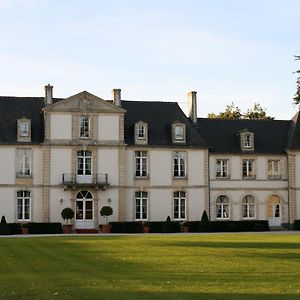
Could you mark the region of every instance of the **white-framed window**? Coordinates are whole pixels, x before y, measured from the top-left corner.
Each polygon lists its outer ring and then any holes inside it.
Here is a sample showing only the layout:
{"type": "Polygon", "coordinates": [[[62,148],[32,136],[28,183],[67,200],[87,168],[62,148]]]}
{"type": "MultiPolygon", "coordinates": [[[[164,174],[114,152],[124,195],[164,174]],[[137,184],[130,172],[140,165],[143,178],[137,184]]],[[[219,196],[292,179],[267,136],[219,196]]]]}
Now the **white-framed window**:
{"type": "Polygon", "coordinates": [[[223,195],[222,195],[218,197],[216,201],[216,218],[221,219],[228,219],[229,217],[229,200],[227,196],[223,195]]]}
{"type": "Polygon", "coordinates": [[[30,149],[17,149],[16,152],[16,176],[19,177],[28,177],[32,175],[31,169],[32,155],[32,150],[30,149]]]}
{"type": "Polygon", "coordinates": [[[174,178],[186,178],[186,152],[174,152],[173,155],[173,174],[174,178]]]}
{"type": "Polygon", "coordinates": [[[242,201],[242,215],[243,219],[251,219],[255,218],[255,200],[253,196],[249,195],[248,195],[244,197],[242,201]]]}
{"type": "Polygon", "coordinates": [[[254,148],[254,134],[251,132],[245,132],[241,133],[241,146],[242,150],[253,150],[254,148]]]}
{"type": "Polygon", "coordinates": [[[248,179],[255,178],[254,160],[252,159],[244,159],[242,162],[242,174],[243,178],[248,179]]]}
{"type": "Polygon", "coordinates": [[[147,144],[148,142],[148,125],[145,123],[141,121],[140,121],[136,123],[135,124],[135,143],[138,144],[147,144]]]}
{"type": "Polygon", "coordinates": [[[80,125],[80,138],[90,138],[90,117],[86,115],[81,115],[79,119],[80,125]]]}
{"type": "Polygon", "coordinates": [[[271,179],[279,179],[281,178],[280,169],[280,160],[268,160],[268,178],[271,179]]]}
{"type": "Polygon", "coordinates": [[[174,204],[173,209],[173,216],[174,220],[185,220],[186,218],[186,194],[185,192],[177,191],[178,192],[174,192],[173,197],[174,204]]]}
{"type": "Polygon", "coordinates": [[[148,193],[143,191],[137,191],[139,192],[135,192],[135,219],[138,220],[147,220],[148,218],[148,193]]]}
{"type": "Polygon", "coordinates": [[[217,178],[229,178],[228,165],[228,159],[217,159],[216,163],[217,167],[217,172],[216,174],[217,178]]]}
{"type": "Polygon", "coordinates": [[[19,133],[20,137],[28,137],[29,135],[29,121],[27,120],[23,120],[25,121],[20,121],[19,124],[19,133]]]}
{"type": "Polygon", "coordinates": [[[148,176],[148,155],[147,151],[135,151],[135,177],[142,178],[144,178],[148,176]]]}
{"type": "Polygon", "coordinates": [[[92,152],[84,150],[82,150],[77,152],[77,175],[91,175],[92,173],[92,152]]]}
{"type": "Polygon", "coordinates": [[[27,221],[31,219],[31,203],[30,192],[28,191],[18,191],[17,194],[17,219],[20,221],[27,221]]]}
{"type": "Polygon", "coordinates": [[[185,124],[179,123],[174,123],[176,124],[172,124],[172,132],[173,142],[176,143],[185,143],[186,138],[185,135],[185,124]]]}

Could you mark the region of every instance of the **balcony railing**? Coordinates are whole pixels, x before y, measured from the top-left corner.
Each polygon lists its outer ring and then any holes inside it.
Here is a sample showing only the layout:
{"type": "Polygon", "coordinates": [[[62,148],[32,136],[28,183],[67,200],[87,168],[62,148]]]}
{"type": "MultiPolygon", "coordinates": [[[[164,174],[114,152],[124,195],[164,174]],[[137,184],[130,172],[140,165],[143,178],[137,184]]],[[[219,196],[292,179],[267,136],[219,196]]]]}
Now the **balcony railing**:
{"type": "Polygon", "coordinates": [[[76,175],[68,173],[64,173],[62,176],[62,185],[63,185],[65,189],[70,188],[74,189],[78,187],[95,187],[96,189],[100,188],[105,189],[109,186],[108,178],[108,174],[97,174],[82,176],[84,175],[76,175]]]}

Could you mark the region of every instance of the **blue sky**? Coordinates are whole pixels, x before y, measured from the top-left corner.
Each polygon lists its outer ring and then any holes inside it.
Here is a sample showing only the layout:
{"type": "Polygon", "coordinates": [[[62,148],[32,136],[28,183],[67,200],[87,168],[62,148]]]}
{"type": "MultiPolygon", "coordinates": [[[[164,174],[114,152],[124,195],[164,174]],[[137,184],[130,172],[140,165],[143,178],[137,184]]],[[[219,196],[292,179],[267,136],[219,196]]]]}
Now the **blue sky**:
{"type": "Polygon", "coordinates": [[[122,99],[133,100],[147,100],[178,101],[185,112],[187,107],[187,93],[192,90],[198,91],[198,115],[204,117],[210,112],[220,112],[232,101],[244,111],[258,101],[272,115],[279,119],[290,119],[298,108],[293,106],[292,100],[296,87],[296,76],[292,73],[300,66],[300,62],[294,61],[293,54],[300,54],[299,22],[300,1],[296,0],[279,1],[275,0],[246,1],[238,0],[150,0],[94,0],[0,0],[0,95],[25,96],[43,96],[43,85],[49,83],[54,85],[54,97],[67,97],[84,90],[88,91],[104,99],[110,99],[112,88],[122,88],[122,99]]]}

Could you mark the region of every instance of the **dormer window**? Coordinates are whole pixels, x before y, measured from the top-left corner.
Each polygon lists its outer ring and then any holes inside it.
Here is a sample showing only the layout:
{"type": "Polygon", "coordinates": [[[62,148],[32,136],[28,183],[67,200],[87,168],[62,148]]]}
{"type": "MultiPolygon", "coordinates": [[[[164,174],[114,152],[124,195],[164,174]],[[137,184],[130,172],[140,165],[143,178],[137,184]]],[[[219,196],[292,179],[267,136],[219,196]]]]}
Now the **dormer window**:
{"type": "Polygon", "coordinates": [[[31,140],[31,121],[28,119],[24,118],[17,120],[17,140],[20,142],[30,142],[31,140]]]}
{"type": "Polygon", "coordinates": [[[240,135],[241,149],[244,150],[254,150],[254,134],[252,132],[244,131],[246,132],[242,132],[240,135]]]}
{"type": "Polygon", "coordinates": [[[80,138],[90,138],[90,120],[89,116],[88,116],[85,115],[80,117],[80,138]]]}
{"type": "Polygon", "coordinates": [[[148,142],[148,128],[147,124],[141,121],[140,121],[135,124],[135,143],[138,144],[147,144],[148,142]]]}
{"type": "Polygon", "coordinates": [[[173,143],[184,143],[186,142],[185,125],[181,123],[174,123],[176,124],[172,124],[172,135],[173,143]]]}

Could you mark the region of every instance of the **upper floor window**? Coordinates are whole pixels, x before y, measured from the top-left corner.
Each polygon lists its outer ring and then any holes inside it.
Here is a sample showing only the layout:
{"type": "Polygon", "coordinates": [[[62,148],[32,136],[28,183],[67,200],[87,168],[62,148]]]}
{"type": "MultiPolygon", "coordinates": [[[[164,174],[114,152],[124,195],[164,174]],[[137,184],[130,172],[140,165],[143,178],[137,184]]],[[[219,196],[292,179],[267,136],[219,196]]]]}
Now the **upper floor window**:
{"type": "Polygon", "coordinates": [[[253,159],[244,159],[242,162],[242,174],[243,178],[247,179],[255,178],[255,174],[254,161],[253,159]]]}
{"type": "Polygon", "coordinates": [[[176,124],[172,124],[172,134],[173,142],[176,143],[185,143],[186,140],[185,135],[185,125],[181,123],[174,123],[176,124]]]}
{"type": "Polygon", "coordinates": [[[148,142],[148,128],[147,124],[141,121],[140,121],[135,124],[135,143],[138,144],[147,144],[148,142]]]}
{"type": "Polygon", "coordinates": [[[268,160],[268,178],[271,179],[280,179],[281,176],[280,171],[280,160],[268,160]]]}
{"type": "Polygon", "coordinates": [[[82,150],[77,152],[77,175],[90,176],[92,173],[92,152],[84,150],[82,150]]]}
{"type": "Polygon", "coordinates": [[[31,121],[25,118],[24,118],[17,120],[17,129],[18,133],[17,136],[17,140],[23,142],[30,142],[31,138],[31,121]]]}
{"type": "Polygon", "coordinates": [[[228,160],[226,159],[217,159],[217,172],[216,174],[217,178],[229,178],[228,165],[228,160]]]}
{"type": "Polygon", "coordinates": [[[176,178],[186,178],[186,152],[174,152],[173,155],[173,176],[176,178]]]}
{"type": "Polygon", "coordinates": [[[144,178],[148,176],[148,158],[147,151],[135,151],[135,176],[140,178],[144,178]]]}
{"type": "Polygon", "coordinates": [[[80,116],[80,138],[89,138],[90,136],[90,120],[89,116],[83,115],[85,116],[80,116]]]}
{"type": "Polygon", "coordinates": [[[19,177],[26,177],[31,176],[31,169],[32,153],[31,149],[17,149],[16,156],[16,176],[19,177]]]}
{"type": "Polygon", "coordinates": [[[135,193],[135,211],[136,217],[135,215],[136,220],[147,220],[148,216],[148,193],[143,191],[139,191],[135,193]]]}
{"type": "Polygon", "coordinates": [[[227,196],[223,195],[222,195],[218,197],[216,201],[216,218],[221,219],[225,219],[229,218],[229,200],[227,196]]]}
{"type": "Polygon", "coordinates": [[[244,197],[242,203],[242,217],[245,219],[255,218],[255,201],[253,196],[249,195],[248,195],[244,197]]]}
{"type": "Polygon", "coordinates": [[[17,194],[17,219],[20,221],[26,221],[30,220],[31,216],[30,217],[31,205],[30,192],[28,191],[18,191],[17,194]]]}
{"type": "Polygon", "coordinates": [[[241,133],[241,149],[244,150],[254,150],[254,134],[252,132],[244,131],[246,132],[241,133]]]}
{"type": "Polygon", "coordinates": [[[173,199],[174,202],[173,213],[174,220],[182,220],[186,219],[186,193],[184,192],[174,192],[173,199]]]}

